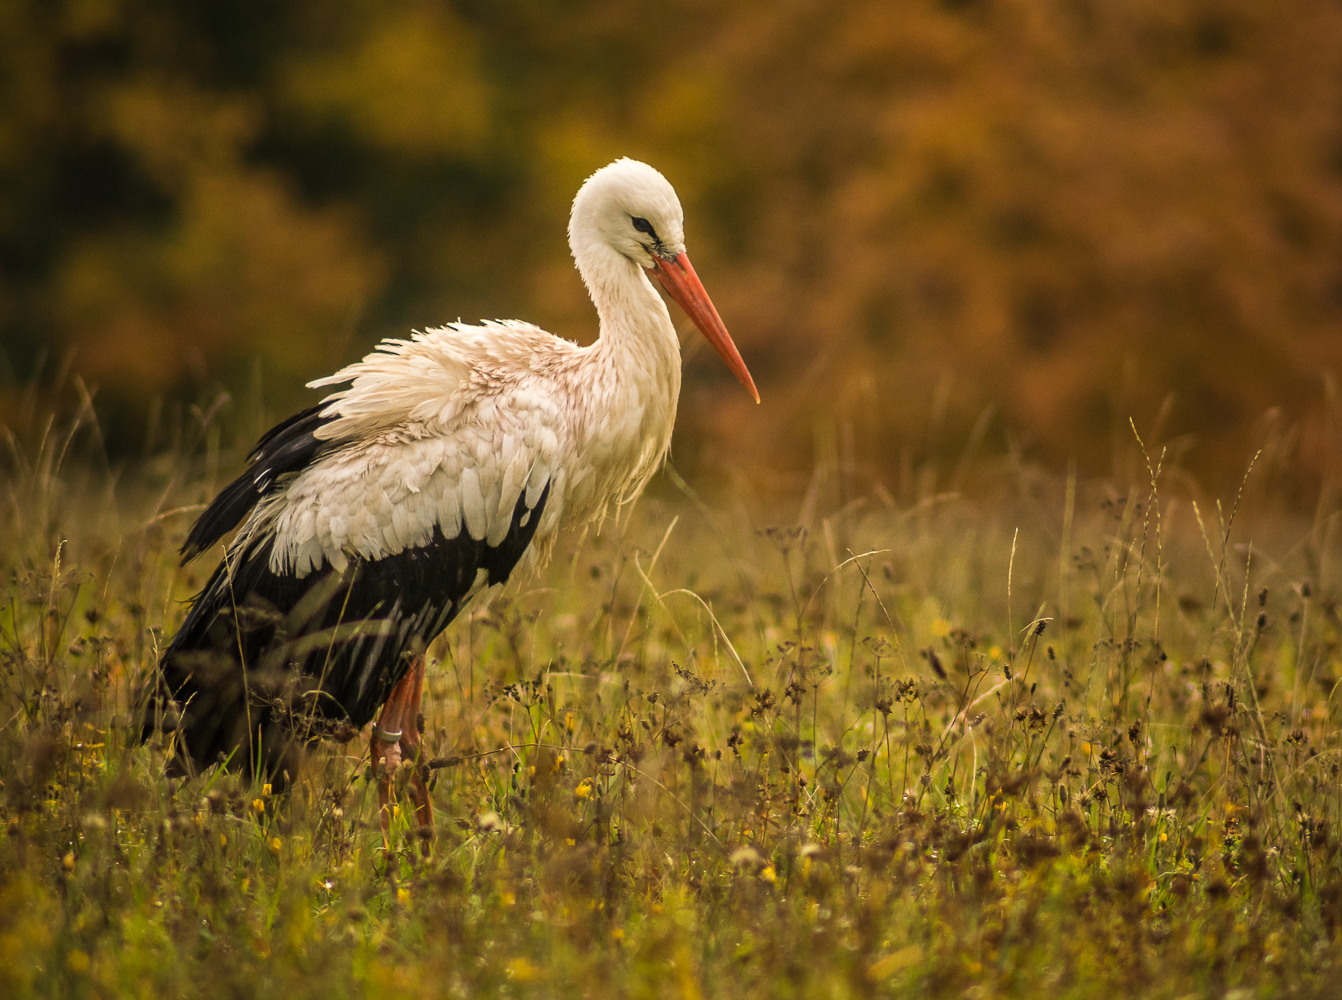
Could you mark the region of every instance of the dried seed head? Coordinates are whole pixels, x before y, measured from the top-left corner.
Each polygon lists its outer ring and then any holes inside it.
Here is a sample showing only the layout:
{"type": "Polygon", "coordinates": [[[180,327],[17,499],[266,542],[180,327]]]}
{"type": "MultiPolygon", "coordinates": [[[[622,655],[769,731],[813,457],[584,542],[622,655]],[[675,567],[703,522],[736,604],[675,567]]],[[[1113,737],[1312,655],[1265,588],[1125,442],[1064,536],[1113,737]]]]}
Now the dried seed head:
{"type": "Polygon", "coordinates": [[[761,860],[761,855],[752,847],[747,845],[739,848],[733,852],[730,858],[731,863],[737,867],[754,867],[760,864],[761,860]]]}
{"type": "Polygon", "coordinates": [[[498,814],[492,811],[488,811],[481,814],[476,817],[476,828],[481,832],[487,833],[495,831],[502,825],[498,814]]]}

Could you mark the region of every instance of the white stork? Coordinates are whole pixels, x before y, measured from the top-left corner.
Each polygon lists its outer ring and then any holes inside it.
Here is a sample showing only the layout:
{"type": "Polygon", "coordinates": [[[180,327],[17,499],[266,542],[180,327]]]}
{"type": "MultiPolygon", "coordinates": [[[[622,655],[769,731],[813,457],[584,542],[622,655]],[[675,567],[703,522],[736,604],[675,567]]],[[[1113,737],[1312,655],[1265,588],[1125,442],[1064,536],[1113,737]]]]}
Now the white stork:
{"type": "Polygon", "coordinates": [[[420,757],[419,709],[426,647],[475,595],[543,562],[561,525],[586,523],[637,497],[668,451],[681,383],[679,344],[668,309],[648,278],[652,274],[691,318],[758,403],[754,382],[685,253],[682,209],[673,188],[656,169],[624,158],[591,175],[574,199],[569,230],[571,251],[599,315],[600,337],[586,348],[518,321],[454,324],[383,342],[368,356],[309,387],[346,386],[264,434],[250,456],[248,470],[223,490],[194,524],[181,550],[186,563],[242,524],[169,645],[145,691],[145,735],[159,728],[175,734],[174,772],[194,773],[216,763],[282,783],[296,769],[295,746],[338,726],[364,727],[378,714],[369,745],[386,829],[392,773],[403,759],[414,763],[412,790],[420,823],[432,827],[425,762],[420,757]]]}

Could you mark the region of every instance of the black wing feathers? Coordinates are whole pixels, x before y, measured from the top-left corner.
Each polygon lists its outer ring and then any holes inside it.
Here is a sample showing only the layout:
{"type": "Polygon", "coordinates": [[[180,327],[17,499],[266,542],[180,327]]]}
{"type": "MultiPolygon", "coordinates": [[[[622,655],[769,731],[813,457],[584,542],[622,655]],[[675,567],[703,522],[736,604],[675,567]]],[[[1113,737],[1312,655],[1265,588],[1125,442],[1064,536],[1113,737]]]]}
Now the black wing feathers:
{"type": "MultiPolygon", "coordinates": [[[[295,745],[341,723],[365,726],[425,646],[456,617],[482,569],[491,584],[505,582],[532,540],[549,496],[548,483],[533,509],[519,499],[506,537],[495,547],[464,532],[448,540],[437,527],[428,543],[379,560],[356,560],[342,573],[327,566],[301,579],[270,571],[271,542],[263,538],[242,553],[230,553],[232,572],[222,562],[195,601],[160,662],[157,679],[146,697],[145,736],[159,726],[177,730],[179,770],[200,770],[226,758],[232,767],[280,781],[286,768],[292,773],[295,745]]],[[[283,431],[267,440],[281,442],[283,431]]]]}
{"type": "Polygon", "coordinates": [[[332,447],[332,442],[315,438],[316,429],[338,418],[335,414],[323,416],[322,411],[327,404],[317,404],[276,425],[262,436],[248,457],[249,469],[223,489],[195,523],[181,549],[183,563],[189,561],[235,528],[284,475],[298,471],[309,464],[324,450],[332,447]]]}

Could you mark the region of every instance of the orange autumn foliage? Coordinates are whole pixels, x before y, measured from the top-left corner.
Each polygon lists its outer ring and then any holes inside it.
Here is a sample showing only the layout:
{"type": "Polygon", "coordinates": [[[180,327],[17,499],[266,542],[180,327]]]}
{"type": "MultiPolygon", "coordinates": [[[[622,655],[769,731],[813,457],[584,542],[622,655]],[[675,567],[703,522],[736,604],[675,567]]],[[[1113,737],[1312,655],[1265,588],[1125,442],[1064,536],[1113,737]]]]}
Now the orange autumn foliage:
{"type": "Polygon", "coordinates": [[[1154,446],[1170,441],[1196,470],[1236,477],[1266,433],[1288,442],[1289,462],[1314,477],[1337,471],[1330,376],[1342,369],[1342,74],[1342,10],[1318,0],[1283,10],[1245,0],[939,0],[630,5],[608,0],[566,5],[312,0],[277,10],[237,6],[225,18],[179,0],[150,7],[103,0],[51,4],[14,0],[0,20],[0,327],[15,387],[32,377],[42,351],[72,360],[107,405],[132,410],[153,394],[190,393],[214,379],[232,385],[260,355],[271,394],[283,394],[411,326],[517,315],[581,340],[595,324],[563,242],[567,202],[585,174],[620,154],[658,164],[685,200],[695,261],[761,385],[762,410],[742,398],[690,338],[678,462],[808,470],[819,437],[841,433],[877,476],[918,454],[962,450],[981,414],[985,449],[1016,444],[1040,459],[1103,467],[1132,416],[1154,446]]]}

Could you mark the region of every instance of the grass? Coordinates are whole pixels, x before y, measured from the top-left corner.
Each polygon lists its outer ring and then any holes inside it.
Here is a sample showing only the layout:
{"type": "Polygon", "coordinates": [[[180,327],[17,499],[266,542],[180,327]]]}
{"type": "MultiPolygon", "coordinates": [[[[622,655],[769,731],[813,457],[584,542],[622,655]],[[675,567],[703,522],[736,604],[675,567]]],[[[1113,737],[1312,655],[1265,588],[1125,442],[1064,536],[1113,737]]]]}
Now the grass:
{"type": "Polygon", "coordinates": [[[1341,990],[1342,878],[1338,511],[1326,499],[1315,518],[1297,519],[1256,498],[1196,503],[1173,475],[1144,465],[1121,488],[1021,470],[986,472],[976,500],[934,493],[935,474],[897,502],[880,490],[844,503],[837,469],[821,470],[805,499],[752,516],[672,491],[644,499],[624,529],[563,548],[545,574],[458,623],[433,646],[426,742],[434,756],[438,837],[427,860],[407,819],[398,816],[396,850],[384,852],[362,739],[315,747],[293,792],[280,796],[231,774],[175,783],[163,777],[164,746],[136,745],[126,702],[210,566],[177,567],[174,550],[226,464],[205,444],[119,473],[100,461],[87,420],[10,441],[0,616],[0,995],[19,996],[516,996],[1325,997],[1341,990]]]}

